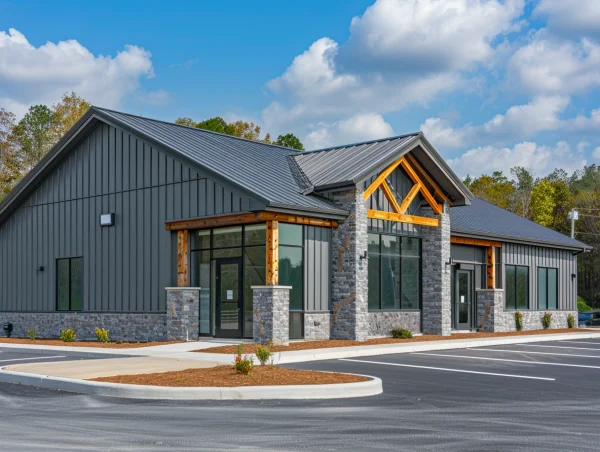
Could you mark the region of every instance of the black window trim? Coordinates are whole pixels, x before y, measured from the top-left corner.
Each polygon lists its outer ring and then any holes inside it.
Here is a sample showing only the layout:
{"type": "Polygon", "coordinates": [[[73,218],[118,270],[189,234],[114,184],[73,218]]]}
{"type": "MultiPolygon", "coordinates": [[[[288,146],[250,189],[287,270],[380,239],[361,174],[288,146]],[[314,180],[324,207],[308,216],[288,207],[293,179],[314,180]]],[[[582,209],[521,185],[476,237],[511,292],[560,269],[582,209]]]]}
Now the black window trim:
{"type": "Polygon", "coordinates": [[[510,311],[527,310],[531,310],[530,289],[530,266],[525,265],[509,264],[505,264],[504,272],[505,288],[505,294],[506,298],[504,303],[505,309],[510,311]],[[517,268],[527,268],[527,286],[526,290],[527,300],[527,308],[518,308],[517,291],[518,291],[517,282],[517,268]],[[507,304],[508,298],[506,295],[506,288],[508,279],[506,275],[506,267],[515,267],[515,293],[514,291],[515,299],[515,303],[513,307],[508,307],[507,304]]]}
{"type": "Polygon", "coordinates": [[[537,293],[538,309],[549,310],[559,310],[559,276],[559,268],[555,267],[542,266],[538,266],[536,275],[537,281],[537,293]],[[548,270],[556,270],[556,282],[555,286],[556,300],[556,308],[549,308],[548,305],[549,298],[548,295],[549,291],[549,287],[548,270]],[[540,289],[539,270],[541,269],[545,270],[546,274],[546,292],[545,309],[540,306],[540,289]]]}
{"type": "Polygon", "coordinates": [[[83,256],[74,256],[72,257],[64,257],[55,259],[55,286],[55,310],[58,312],[79,312],[83,311],[84,302],[83,297],[84,292],[83,289],[83,281],[84,267],[83,256]],[[81,309],[72,309],[71,276],[71,261],[74,259],[81,259],[81,280],[82,290],[81,309]],[[58,276],[59,278],[58,269],[58,261],[62,260],[67,260],[69,264],[68,274],[69,276],[68,286],[69,304],[69,309],[59,309],[59,292],[58,276]]]}

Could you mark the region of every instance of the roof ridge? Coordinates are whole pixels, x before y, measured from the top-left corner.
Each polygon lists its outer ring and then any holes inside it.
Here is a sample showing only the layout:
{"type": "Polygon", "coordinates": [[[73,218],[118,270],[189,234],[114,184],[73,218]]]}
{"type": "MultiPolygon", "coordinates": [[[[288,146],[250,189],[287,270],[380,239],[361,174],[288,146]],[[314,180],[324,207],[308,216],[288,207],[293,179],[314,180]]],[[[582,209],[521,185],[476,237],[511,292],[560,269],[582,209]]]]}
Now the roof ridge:
{"type": "Polygon", "coordinates": [[[390,141],[398,139],[406,138],[412,136],[417,136],[422,135],[422,132],[414,132],[400,135],[377,139],[369,140],[361,142],[352,143],[344,145],[333,146],[309,151],[303,151],[296,155],[300,156],[313,153],[324,152],[333,150],[337,149],[346,148],[379,142],[390,141]]]}
{"type": "Polygon", "coordinates": [[[258,141],[221,133],[210,130],[193,127],[153,118],[141,116],[110,109],[96,106],[93,105],[91,108],[97,111],[114,113],[140,119],[147,120],[173,126],[189,129],[198,132],[206,133],[234,139],[247,142],[260,144],[297,153],[302,153],[302,151],[284,146],[261,142],[263,141],[258,141]]]}

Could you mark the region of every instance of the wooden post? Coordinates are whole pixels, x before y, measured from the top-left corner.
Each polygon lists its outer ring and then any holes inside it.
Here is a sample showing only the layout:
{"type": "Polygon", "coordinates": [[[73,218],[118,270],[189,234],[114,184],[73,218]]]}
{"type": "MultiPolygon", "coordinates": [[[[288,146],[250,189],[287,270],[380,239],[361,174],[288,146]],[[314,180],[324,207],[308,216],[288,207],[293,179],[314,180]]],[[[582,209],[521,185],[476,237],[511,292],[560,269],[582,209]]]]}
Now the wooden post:
{"type": "Polygon", "coordinates": [[[177,232],[177,256],[178,282],[178,287],[189,287],[188,268],[188,230],[181,230],[177,232]]]}
{"type": "Polygon", "coordinates": [[[278,279],[278,221],[267,221],[266,224],[266,267],[266,285],[278,285],[278,279]]]}
{"type": "Polygon", "coordinates": [[[494,289],[495,287],[496,272],[495,263],[495,247],[492,245],[487,247],[486,257],[487,269],[487,289],[494,289]]]}

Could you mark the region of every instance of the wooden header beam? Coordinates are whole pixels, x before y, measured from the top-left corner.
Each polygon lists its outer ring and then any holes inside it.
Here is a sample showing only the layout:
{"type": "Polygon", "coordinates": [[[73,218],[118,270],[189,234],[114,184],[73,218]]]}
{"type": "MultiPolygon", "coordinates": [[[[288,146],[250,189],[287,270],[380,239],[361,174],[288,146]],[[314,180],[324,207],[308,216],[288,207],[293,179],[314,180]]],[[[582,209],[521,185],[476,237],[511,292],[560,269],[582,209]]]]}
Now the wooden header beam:
{"type": "Polygon", "coordinates": [[[332,220],[278,213],[274,212],[261,211],[257,212],[229,215],[191,220],[171,221],[166,223],[166,229],[173,231],[213,228],[214,227],[239,225],[275,221],[316,226],[329,227],[338,228],[338,220],[332,220]]]}
{"type": "Polygon", "coordinates": [[[367,214],[368,218],[400,222],[428,226],[432,226],[439,227],[439,220],[436,218],[431,218],[409,215],[402,214],[391,212],[387,212],[375,210],[368,210],[367,214]]]}
{"type": "Polygon", "coordinates": [[[486,247],[500,247],[502,246],[501,242],[495,241],[478,239],[472,238],[455,236],[451,236],[451,243],[469,245],[479,246],[486,247]]]}
{"type": "Polygon", "coordinates": [[[451,236],[451,243],[457,244],[478,246],[486,248],[486,269],[487,289],[494,289],[496,284],[496,248],[501,248],[501,242],[489,240],[478,239],[465,237],[451,236]]]}

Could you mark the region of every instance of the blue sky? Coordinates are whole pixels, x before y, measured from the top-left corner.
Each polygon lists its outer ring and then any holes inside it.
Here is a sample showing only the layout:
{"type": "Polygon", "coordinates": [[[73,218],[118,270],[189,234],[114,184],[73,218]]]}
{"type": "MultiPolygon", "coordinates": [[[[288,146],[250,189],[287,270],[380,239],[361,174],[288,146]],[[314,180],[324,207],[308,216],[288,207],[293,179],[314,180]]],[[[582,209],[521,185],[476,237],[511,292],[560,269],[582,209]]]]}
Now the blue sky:
{"type": "Polygon", "coordinates": [[[31,104],[56,102],[65,91],[74,90],[96,105],[171,121],[182,115],[200,120],[217,115],[254,121],[273,135],[293,131],[309,149],[422,130],[461,177],[523,165],[542,177],[558,166],[568,171],[600,161],[600,19],[600,2],[585,0],[402,0],[170,2],[84,2],[66,1],[44,2],[0,0],[0,107],[22,115],[31,104]]]}

